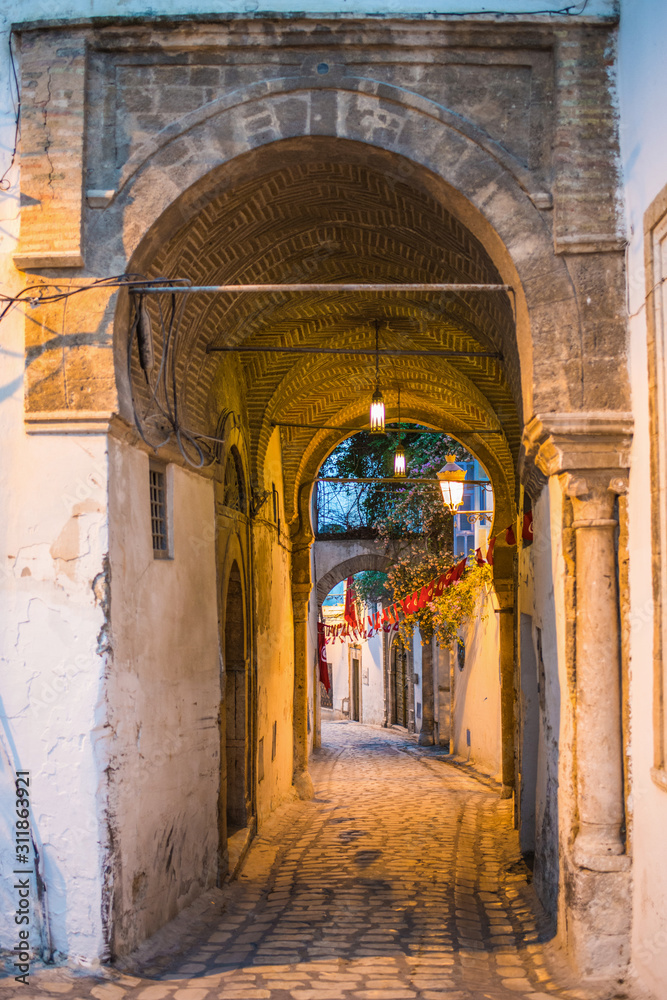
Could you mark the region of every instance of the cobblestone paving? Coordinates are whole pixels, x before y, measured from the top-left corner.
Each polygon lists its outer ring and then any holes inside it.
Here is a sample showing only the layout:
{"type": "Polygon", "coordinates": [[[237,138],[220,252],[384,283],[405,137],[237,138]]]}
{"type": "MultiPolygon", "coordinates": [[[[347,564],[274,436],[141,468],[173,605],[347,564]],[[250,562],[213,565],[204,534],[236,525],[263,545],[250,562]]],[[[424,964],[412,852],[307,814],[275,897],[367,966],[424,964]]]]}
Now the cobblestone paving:
{"type": "Polygon", "coordinates": [[[317,797],[311,802],[290,804],[266,825],[250,850],[238,879],[219,894],[224,904],[199,925],[197,942],[175,959],[174,952],[133,969],[131,975],[108,969],[98,977],[75,977],[63,970],[43,970],[32,977],[34,985],[11,992],[17,996],[62,996],[68,1000],[304,1000],[587,1000],[591,997],[626,997],[623,987],[602,994],[581,988],[562,970],[554,980],[554,961],[546,941],[552,935],[535,897],[511,827],[511,804],[487,787],[416,745],[399,732],[344,723],[330,723],[323,726],[323,747],[311,762],[317,797]]]}

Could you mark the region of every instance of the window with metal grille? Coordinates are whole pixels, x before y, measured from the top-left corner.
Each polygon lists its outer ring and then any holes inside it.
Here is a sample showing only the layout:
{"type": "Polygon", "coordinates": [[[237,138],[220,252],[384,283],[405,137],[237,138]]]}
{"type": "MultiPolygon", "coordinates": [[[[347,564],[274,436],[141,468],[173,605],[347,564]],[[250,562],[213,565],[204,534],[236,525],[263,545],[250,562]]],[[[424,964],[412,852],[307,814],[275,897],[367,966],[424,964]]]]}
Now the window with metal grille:
{"type": "Polygon", "coordinates": [[[155,558],[168,558],[167,511],[166,480],[164,468],[151,464],[149,468],[150,498],[151,527],[152,535],[153,554],[155,558]]]}

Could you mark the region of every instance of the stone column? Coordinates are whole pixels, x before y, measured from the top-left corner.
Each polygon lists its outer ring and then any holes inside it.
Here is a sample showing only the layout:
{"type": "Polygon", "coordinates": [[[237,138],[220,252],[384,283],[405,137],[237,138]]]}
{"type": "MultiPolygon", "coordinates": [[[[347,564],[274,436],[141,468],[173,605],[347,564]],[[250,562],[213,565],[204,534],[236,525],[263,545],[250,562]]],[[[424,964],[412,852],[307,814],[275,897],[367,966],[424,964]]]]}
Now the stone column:
{"type": "MultiPolygon", "coordinates": [[[[570,522],[566,510],[560,536],[553,516],[556,490],[550,489],[545,511],[550,511],[551,521],[539,524],[540,531],[551,530],[551,549],[563,569],[562,588],[555,597],[565,613],[565,639],[561,675],[569,681],[561,693],[561,710],[575,741],[559,743],[559,847],[560,869],[559,904],[564,919],[559,920],[559,937],[581,975],[607,978],[622,974],[630,955],[632,881],[630,856],[626,854],[622,831],[624,812],[623,747],[619,620],[620,613],[615,546],[615,497],[625,491],[632,433],[632,416],[624,412],[581,412],[535,416],[524,429],[522,478],[535,502],[543,496],[548,478],[557,476],[566,496],[571,498],[574,545],[569,545],[570,522]],[[571,787],[577,790],[573,801],[568,793],[571,787]],[[574,620],[570,634],[567,620],[574,620]]],[[[551,656],[545,662],[546,671],[558,669],[551,656]]],[[[539,531],[533,545],[540,545],[539,531]]]]}
{"type": "Polygon", "coordinates": [[[585,477],[569,474],[564,477],[565,493],[572,498],[576,553],[576,607],[575,630],[576,689],[577,797],[579,827],[574,846],[574,859],[577,864],[593,870],[610,870],[618,867],[606,860],[625,853],[625,845],[621,830],[624,819],[624,792],[621,720],[622,716],[618,592],[615,541],[617,521],[614,513],[616,494],[625,491],[624,480],[610,477],[609,469],[596,473],[587,472],[585,477]]]}
{"type": "Polygon", "coordinates": [[[418,741],[419,745],[426,746],[433,745],[435,740],[434,733],[434,691],[432,630],[420,626],[420,630],[422,646],[422,725],[418,741]]]}
{"type": "Polygon", "coordinates": [[[308,604],[310,593],[310,585],[293,585],[292,592],[294,635],[294,687],[293,710],[293,784],[301,799],[308,799],[313,797],[313,785],[308,770],[308,604]]]}

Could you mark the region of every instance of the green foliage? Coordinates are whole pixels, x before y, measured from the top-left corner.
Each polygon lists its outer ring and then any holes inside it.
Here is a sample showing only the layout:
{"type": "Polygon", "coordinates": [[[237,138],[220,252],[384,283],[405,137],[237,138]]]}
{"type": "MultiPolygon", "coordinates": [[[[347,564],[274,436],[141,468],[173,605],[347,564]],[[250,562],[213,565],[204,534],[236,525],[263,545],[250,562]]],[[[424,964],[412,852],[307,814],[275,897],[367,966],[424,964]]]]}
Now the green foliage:
{"type": "MultiPolygon", "coordinates": [[[[453,564],[453,517],[445,511],[438,484],[433,483],[413,484],[397,481],[397,485],[369,484],[358,501],[370,516],[377,530],[379,543],[393,558],[393,564],[387,575],[373,572],[358,574],[355,579],[357,593],[363,601],[370,602],[381,599],[387,604],[409,595],[429,582],[453,564]]],[[[492,574],[490,566],[474,567],[468,570],[463,578],[424,608],[401,620],[400,633],[404,641],[408,642],[416,625],[424,635],[434,634],[442,646],[450,644],[474,614],[480,594],[490,585],[492,574]]],[[[386,477],[393,475],[393,455],[398,442],[397,426],[387,436],[361,432],[346,440],[330,455],[321,468],[320,475],[350,478],[386,477]]],[[[459,461],[469,461],[473,458],[462,445],[442,433],[431,432],[417,435],[403,434],[402,442],[406,452],[408,478],[434,478],[450,453],[459,461]]],[[[403,431],[416,425],[400,424],[403,431]]]]}
{"type": "MultiPolygon", "coordinates": [[[[354,503],[359,507],[359,522],[391,527],[391,537],[402,536],[428,531],[432,524],[427,527],[422,513],[429,506],[442,507],[439,488],[436,484],[407,486],[396,480],[397,484],[369,483],[359,493],[354,503]]],[[[393,477],[393,458],[398,442],[398,424],[388,426],[389,434],[375,435],[362,431],[343,441],[324,462],[320,470],[320,476],[347,478],[376,478],[393,477]]],[[[408,434],[407,430],[426,430],[418,426],[401,422],[400,426],[407,464],[407,477],[412,478],[434,478],[436,473],[445,463],[447,455],[454,454],[459,461],[470,461],[472,457],[463,446],[446,435],[435,431],[422,434],[408,434]]],[[[451,539],[451,528],[448,535],[451,539]]]]}
{"type": "Polygon", "coordinates": [[[387,574],[382,572],[372,571],[364,571],[355,575],[354,581],[356,594],[363,604],[370,604],[386,598],[386,590],[387,574]]]}

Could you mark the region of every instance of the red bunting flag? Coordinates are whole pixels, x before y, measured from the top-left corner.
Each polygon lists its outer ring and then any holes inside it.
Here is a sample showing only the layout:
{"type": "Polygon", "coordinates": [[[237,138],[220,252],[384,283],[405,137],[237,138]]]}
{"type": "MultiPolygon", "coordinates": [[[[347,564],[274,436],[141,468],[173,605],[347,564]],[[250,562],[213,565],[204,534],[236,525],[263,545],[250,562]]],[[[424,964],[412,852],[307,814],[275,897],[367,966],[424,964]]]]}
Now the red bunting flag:
{"type": "Polygon", "coordinates": [[[489,565],[493,566],[494,558],[494,551],[496,542],[496,538],[494,537],[490,540],[487,551],[486,559],[489,565]]]}
{"type": "Polygon", "coordinates": [[[516,544],[516,538],[513,526],[509,526],[505,531],[505,541],[508,546],[512,546],[516,544]]]}
{"type": "Polygon", "coordinates": [[[523,518],[522,539],[526,542],[532,542],[534,537],[533,532],[533,512],[531,511],[525,513],[523,518]]]}
{"type": "Polygon", "coordinates": [[[327,694],[331,689],[331,684],[329,674],[329,666],[327,661],[326,652],[325,625],[323,622],[318,622],[318,655],[319,675],[320,681],[324,684],[327,694]]]}
{"type": "Polygon", "coordinates": [[[454,575],[454,582],[458,582],[463,576],[466,568],[467,558],[465,557],[455,566],[454,575]]]}
{"type": "Polygon", "coordinates": [[[475,561],[478,566],[483,566],[486,561],[482,554],[481,547],[478,547],[475,552],[475,561]]]}

